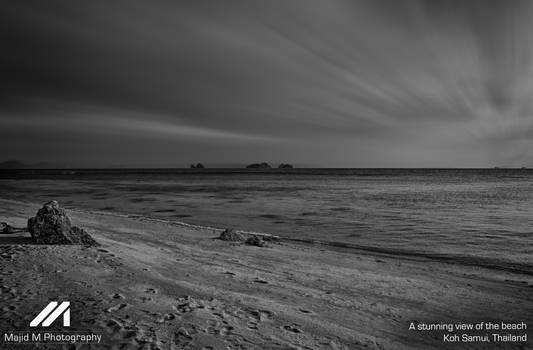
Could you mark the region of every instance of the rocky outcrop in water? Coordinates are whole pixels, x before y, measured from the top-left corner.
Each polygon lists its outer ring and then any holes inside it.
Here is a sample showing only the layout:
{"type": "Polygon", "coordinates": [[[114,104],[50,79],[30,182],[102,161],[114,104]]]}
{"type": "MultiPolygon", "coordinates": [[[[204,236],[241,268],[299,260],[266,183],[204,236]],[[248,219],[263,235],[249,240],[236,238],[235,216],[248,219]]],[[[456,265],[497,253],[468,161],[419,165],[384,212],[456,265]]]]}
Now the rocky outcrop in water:
{"type": "Polygon", "coordinates": [[[271,167],[268,163],[264,162],[260,163],[257,163],[251,164],[247,166],[246,167],[246,168],[253,169],[270,169],[271,167]]]}
{"type": "Polygon", "coordinates": [[[37,213],[35,217],[28,219],[28,230],[36,244],[74,244],[90,246],[95,246],[99,244],[84,230],[75,226],[72,226],[71,222],[64,209],[60,207],[57,201],[52,201],[45,204],[37,213]]]}

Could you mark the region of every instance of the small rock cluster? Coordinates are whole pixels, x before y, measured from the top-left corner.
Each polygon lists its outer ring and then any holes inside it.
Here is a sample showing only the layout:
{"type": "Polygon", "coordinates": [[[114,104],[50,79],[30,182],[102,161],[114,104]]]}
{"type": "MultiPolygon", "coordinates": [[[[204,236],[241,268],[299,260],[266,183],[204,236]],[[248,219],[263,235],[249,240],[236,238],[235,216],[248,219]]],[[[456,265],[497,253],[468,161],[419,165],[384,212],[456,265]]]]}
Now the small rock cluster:
{"type": "Polygon", "coordinates": [[[95,246],[99,245],[86,231],[71,224],[71,222],[64,209],[60,207],[57,201],[51,201],[44,204],[42,208],[38,211],[36,216],[28,219],[28,229],[35,243],[40,244],[76,244],[90,246],[95,246]]]}
{"type": "Polygon", "coordinates": [[[231,229],[226,229],[220,234],[219,238],[220,240],[234,242],[244,242],[246,239],[243,235],[231,229]]]}
{"type": "Polygon", "coordinates": [[[267,244],[265,240],[264,240],[260,237],[256,235],[252,235],[246,239],[245,244],[260,247],[265,247],[267,244]]]}
{"type": "Polygon", "coordinates": [[[172,308],[178,312],[179,313],[187,313],[199,308],[206,308],[203,304],[192,297],[190,296],[183,296],[185,297],[181,297],[177,298],[178,304],[172,308]]]}
{"type": "Polygon", "coordinates": [[[258,235],[244,235],[231,229],[226,229],[220,234],[219,239],[225,241],[243,243],[249,245],[261,247],[267,247],[267,237],[262,237],[258,235]]]}

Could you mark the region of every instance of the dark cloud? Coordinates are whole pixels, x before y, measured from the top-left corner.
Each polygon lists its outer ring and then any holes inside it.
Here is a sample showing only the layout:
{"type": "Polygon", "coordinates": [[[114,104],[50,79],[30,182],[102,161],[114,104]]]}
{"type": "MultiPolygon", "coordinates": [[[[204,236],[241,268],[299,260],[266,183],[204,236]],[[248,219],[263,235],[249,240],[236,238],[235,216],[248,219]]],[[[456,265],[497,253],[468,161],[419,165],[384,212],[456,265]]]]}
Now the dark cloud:
{"type": "Polygon", "coordinates": [[[279,2],[263,1],[4,1],[0,14],[2,49],[2,85],[0,89],[0,156],[31,161],[48,161],[86,166],[181,166],[193,161],[236,164],[259,160],[286,161],[315,166],[489,166],[497,164],[530,162],[528,137],[531,127],[531,46],[529,42],[531,6],[528,1],[342,1],[295,0],[279,2]]]}

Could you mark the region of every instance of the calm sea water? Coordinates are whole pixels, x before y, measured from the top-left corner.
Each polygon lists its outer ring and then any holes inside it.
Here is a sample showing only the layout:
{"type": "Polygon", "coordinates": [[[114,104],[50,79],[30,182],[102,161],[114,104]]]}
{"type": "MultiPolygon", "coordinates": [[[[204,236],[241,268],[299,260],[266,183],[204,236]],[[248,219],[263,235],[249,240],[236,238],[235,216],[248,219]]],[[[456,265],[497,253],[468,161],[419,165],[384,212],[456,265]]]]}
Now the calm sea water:
{"type": "Polygon", "coordinates": [[[202,225],[271,233],[293,238],[309,239],[383,249],[405,253],[419,253],[457,258],[477,258],[494,265],[518,264],[523,269],[533,270],[533,171],[517,169],[466,170],[336,169],[327,170],[307,169],[270,173],[210,172],[192,173],[187,171],[153,170],[91,172],[83,171],[57,173],[29,172],[0,174],[0,197],[41,203],[54,198],[67,207],[135,214],[202,225]]]}

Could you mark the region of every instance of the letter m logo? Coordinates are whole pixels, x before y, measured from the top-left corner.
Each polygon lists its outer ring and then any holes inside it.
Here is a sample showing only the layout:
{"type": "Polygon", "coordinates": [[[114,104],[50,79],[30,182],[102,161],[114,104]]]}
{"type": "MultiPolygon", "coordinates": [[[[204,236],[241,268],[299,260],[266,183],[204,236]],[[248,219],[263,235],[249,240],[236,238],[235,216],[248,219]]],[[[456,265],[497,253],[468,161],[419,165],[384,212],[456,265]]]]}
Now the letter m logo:
{"type": "Polygon", "coordinates": [[[70,326],[70,302],[63,302],[60,304],[55,301],[51,301],[31,322],[29,327],[37,327],[42,321],[42,327],[47,327],[51,325],[62,313],[63,316],[63,326],[68,327],[70,326]]]}

